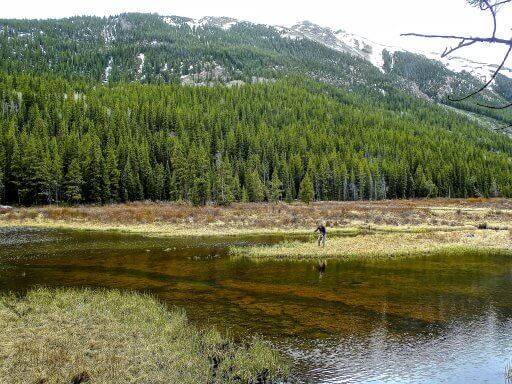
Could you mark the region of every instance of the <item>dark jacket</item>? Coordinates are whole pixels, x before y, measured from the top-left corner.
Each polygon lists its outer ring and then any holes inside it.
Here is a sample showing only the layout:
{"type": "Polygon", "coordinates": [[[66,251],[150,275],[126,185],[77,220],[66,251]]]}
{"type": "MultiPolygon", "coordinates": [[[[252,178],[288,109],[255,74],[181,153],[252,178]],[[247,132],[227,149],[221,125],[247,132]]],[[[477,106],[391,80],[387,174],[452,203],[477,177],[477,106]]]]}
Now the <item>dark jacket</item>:
{"type": "Polygon", "coordinates": [[[315,232],[319,231],[318,232],[325,236],[327,232],[326,229],[327,228],[323,225],[319,225],[315,231],[315,232]]]}

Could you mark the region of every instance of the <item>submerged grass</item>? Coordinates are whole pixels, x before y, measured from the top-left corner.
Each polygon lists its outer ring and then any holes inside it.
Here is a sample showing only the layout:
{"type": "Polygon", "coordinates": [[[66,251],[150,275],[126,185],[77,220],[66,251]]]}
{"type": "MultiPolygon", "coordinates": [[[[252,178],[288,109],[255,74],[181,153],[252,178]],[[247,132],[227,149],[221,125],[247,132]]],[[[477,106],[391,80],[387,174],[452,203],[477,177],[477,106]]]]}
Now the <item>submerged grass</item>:
{"type": "Polygon", "coordinates": [[[112,383],[275,383],[288,375],[288,361],[258,337],[243,345],[236,344],[212,328],[200,331],[189,323],[184,312],[180,310],[168,310],[156,300],[145,295],[115,291],[103,291],[68,289],[51,290],[42,288],[28,292],[23,298],[6,295],[0,297],[0,383],[20,384],[25,383],[56,383],[85,382],[107,384],[112,383]]]}
{"type": "Polygon", "coordinates": [[[397,257],[425,254],[441,251],[455,251],[492,249],[493,250],[512,251],[512,241],[508,231],[487,230],[483,231],[430,231],[396,232],[366,234],[350,237],[336,237],[328,239],[326,247],[318,247],[313,238],[310,242],[303,242],[295,241],[266,246],[232,247],[229,252],[235,257],[246,257],[257,260],[277,259],[288,260],[300,260],[353,259],[370,259],[397,257]]]}

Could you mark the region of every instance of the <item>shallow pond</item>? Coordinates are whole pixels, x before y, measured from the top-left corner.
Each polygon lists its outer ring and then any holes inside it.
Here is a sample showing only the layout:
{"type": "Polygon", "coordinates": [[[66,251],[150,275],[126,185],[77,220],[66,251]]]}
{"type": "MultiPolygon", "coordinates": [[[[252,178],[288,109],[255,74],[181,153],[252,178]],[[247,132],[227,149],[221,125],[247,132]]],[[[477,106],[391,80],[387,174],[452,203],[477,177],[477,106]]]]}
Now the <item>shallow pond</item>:
{"type": "Polygon", "coordinates": [[[47,231],[28,229],[0,229],[0,290],[22,292],[33,286],[81,286],[104,287],[151,292],[169,304],[184,307],[193,321],[200,326],[210,324],[229,330],[238,339],[258,332],[295,359],[292,382],[318,383],[504,383],[506,367],[512,357],[512,256],[488,253],[419,257],[403,260],[351,262],[329,262],[325,274],[317,272],[313,264],[284,262],[254,262],[242,259],[232,260],[227,254],[228,245],[267,244],[285,240],[279,236],[173,239],[160,239],[110,233],[47,231]]]}

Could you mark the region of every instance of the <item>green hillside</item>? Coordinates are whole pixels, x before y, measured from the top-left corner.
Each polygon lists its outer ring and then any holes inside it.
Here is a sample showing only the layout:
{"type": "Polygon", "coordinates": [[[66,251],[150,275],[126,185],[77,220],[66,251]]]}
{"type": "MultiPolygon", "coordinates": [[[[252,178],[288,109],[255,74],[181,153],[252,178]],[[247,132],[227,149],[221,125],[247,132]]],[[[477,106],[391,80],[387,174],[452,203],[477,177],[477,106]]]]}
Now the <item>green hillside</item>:
{"type": "Polygon", "coordinates": [[[388,94],[384,101],[361,94],[346,92],[302,78],[285,79],[269,84],[246,85],[238,87],[186,87],[177,85],[121,84],[106,86],[28,75],[0,75],[0,82],[0,152],[2,201],[7,203],[40,204],[54,201],[99,203],[145,199],[162,200],[189,200],[196,204],[211,202],[226,204],[234,200],[260,201],[298,198],[301,189],[313,187],[317,200],[336,200],[447,196],[454,197],[512,195],[512,142],[507,136],[490,132],[469,123],[465,117],[397,92],[388,94]]]}

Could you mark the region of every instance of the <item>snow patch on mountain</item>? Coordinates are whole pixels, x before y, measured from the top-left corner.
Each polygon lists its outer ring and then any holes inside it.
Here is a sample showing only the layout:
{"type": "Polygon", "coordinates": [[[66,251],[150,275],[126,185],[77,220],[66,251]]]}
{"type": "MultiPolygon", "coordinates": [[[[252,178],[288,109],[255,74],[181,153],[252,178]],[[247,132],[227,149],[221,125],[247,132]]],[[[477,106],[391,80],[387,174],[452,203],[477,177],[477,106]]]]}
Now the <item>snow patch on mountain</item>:
{"type": "Polygon", "coordinates": [[[240,22],[236,19],[231,18],[227,17],[205,17],[200,20],[200,23],[205,26],[216,27],[224,30],[228,30],[239,23],[240,22]]]}
{"type": "Polygon", "coordinates": [[[167,24],[173,27],[179,27],[183,24],[181,24],[176,21],[175,21],[173,17],[165,16],[164,18],[163,16],[163,21],[167,24]]]}
{"type": "Polygon", "coordinates": [[[370,62],[376,67],[382,71],[384,71],[384,56],[383,52],[386,50],[392,55],[397,51],[403,50],[394,46],[377,43],[361,36],[340,30],[335,33],[337,39],[358,52],[365,59],[370,62]]]}
{"type": "Polygon", "coordinates": [[[229,21],[231,22],[224,23],[221,27],[222,29],[227,30],[232,29],[230,28],[237,24],[237,22],[235,21],[229,21]]]}
{"type": "Polygon", "coordinates": [[[305,38],[305,36],[301,33],[299,33],[290,28],[289,28],[278,26],[272,27],[274,26],[270,26],[270,27],[275,29],[280,35],[283,38],[291,40],[300,40],[305,38]]]}
{"type": "Polygon", "coordinates": [[[141,76],[142,74],[145,62],[145,54],[143,53],[139,53],[137,56],[139,63],[138,67],[137,72],[141,79],[141,80],[144,79],[145,76],[141,76]]]}
{"type": "MultiPolygon", "coordinates": [[[[364,37],[341,30],[335,32],[330,28],[319,26],[308,21],[303,21],[291,27],[292,31],[335,50],[347,53],[363,58],[371,63],[380,70],[384,71],[384,58],[383,51],[386,50],[392,55],[398,51],[406,51],[405,49],[391,45],[378,43],[364,37]]],[[[455,56],[444,58],[438,53],[426,52],[419,50],[413,53],[422,55],[430,59],[439,61],[448,69],[456,73],[466,72],[483,82],[488,81],[498,66],[494,64],[482,63],[455,56]]],[[[500,73],[505,76],[512,78],[512,68],[505,67],[500,73]]]]}
{"type": "MultiPolygon", "coordinates": [[[[459,73],[466,72],[483,82],[486,82],[490,79],[497,69],[497,65],[493,64],[478,62],[455,56],[442,58],[439,53],[424,53],[425,56],[429,58],[440,62],[451,71],[459,73]]],[[[505,67],[499,72],[503,75],[512,79],[512,68],[505,67]]]]}
{"type": "Polygon", "coordinates": [[[115,40],[115,27],[112,25],[108,25],[104,27],[101,33],[102,36],[104,40],[104,43],[107,45],[111,43],[115,40]]]}
{"type": "Polygon", "coordinates": [[[224,30],[228,30],[239,23],[239,20],[227,17],[213,17],[209,16],[198,19],[186,18],[181,18],[174,16],[164,16],[162,19],[165,23],[173,27],[180,27],[184,25],[188,25],[192,30],[208,27],[214,27],[219,28],[224,30]]]}
{"type": "Polygon", "coordinates": [[[343,52],[352,54],[356,56],[363,57],[360,51],[346,44],[335,35],[334,31],[329,28],[317,25],[308,21],[303,21],[303,22],[296,24],[291,27],[292,31],[301,35],[309,39],[324,45],[332,49],[343,52]]]}
{"type": "Polygon", "coordinates": [[[106,84],[108,83],[110,75],[112,69],[113,59],[114,58],[110,57],[109,60],[107,67],[105,68],[104,75],[103,83],[106,84]]]}
{"type": "MultiPolygon", "coordinates": [[[[289,27],[267,25],[267,27],[272,28],[283,38],[291,40],[298,40],[309,39],[337,51],[347,53],[365,60],[371,63],[383,73],[385,64],[384,51],[389,52],[391,61],[389,66],[393,68],[393,54],[398,51],[408,52],[403,48],[388,44],[376,42],[362,36],[342,30],[335,30],[315,24],[309,21],[303,21],[289,27]]],[[[496,64],[481,63],[458,57],[441,58],[440,54],[418,50],[412,53],[423,55],[429,59],[440,61],[448,69],[457,73],[466,72],[483,82],[487,81],[496,69],[496,64]]],[[[219,28],[227,31],[242,21],[227,17],[206,17],[195,19],[172,16],[166,16],[162,18],[164,22],[173,27],[180,27],[186,24],[193,30],[210,27],[219,28]]],[[[500,73],[512,79],[512,68],[504,68],[500,73]]],[[[105,37],[110,40],[110,36],[105,37]]]]}
{"type": "Polygon", "coordinates": [[[201,20],[194,19],[190,19],[190,20],[185,23],[193,30],[199,28],[205,25],[201,20]]]}
{"type": "Polygon", "coordinates": [[[383,72],[384,62],[384,57],[383,53],[386,49],[390,54],[403,49],[389,45],[377,43],[358,35],[347,32],[343,30],[334,31],[329,28],[317,25],[308,21],[303,21],[291,27],[292,32],[319,43],[337,51],[348,53],[366,60],[383,72]]]}

